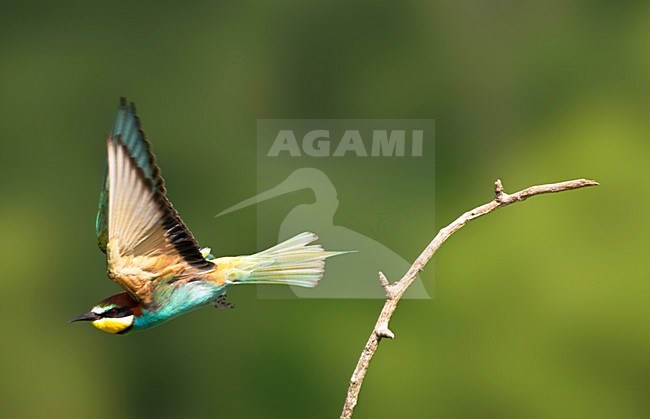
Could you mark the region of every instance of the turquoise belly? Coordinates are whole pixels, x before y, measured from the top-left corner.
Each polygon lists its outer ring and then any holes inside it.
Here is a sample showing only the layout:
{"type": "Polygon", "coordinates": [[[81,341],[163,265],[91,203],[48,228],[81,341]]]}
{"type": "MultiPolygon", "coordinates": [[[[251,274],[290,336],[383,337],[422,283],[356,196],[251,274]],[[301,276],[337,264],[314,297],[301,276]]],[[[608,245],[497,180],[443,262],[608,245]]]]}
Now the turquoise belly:
{"type": "Polygon", "coordinates": [[[151,307],[155,307],[155,309],[149,310],[143,310],[142,316],[136,317],[133,326],[133,330],[138,330],[152,327],[170,320],[178,316],[214,302],[225,290],[225,286],[218,286],[212,282],[202,281],[201,280],[178,285],[170,285],[156,291],[151,307]]]}

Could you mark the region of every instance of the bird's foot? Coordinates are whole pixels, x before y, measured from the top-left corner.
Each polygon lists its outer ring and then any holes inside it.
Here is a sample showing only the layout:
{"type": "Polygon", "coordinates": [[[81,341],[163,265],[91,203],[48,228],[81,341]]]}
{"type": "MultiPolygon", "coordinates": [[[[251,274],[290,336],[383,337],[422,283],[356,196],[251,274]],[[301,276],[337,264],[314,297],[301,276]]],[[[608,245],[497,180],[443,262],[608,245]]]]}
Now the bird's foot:
{"type": "Polygon", "coordinates": [[[230,309],[235,308],[234,304],[231,303],[227,301],[225,294],[224,295],[220,295],[214,303],[214,306],[218,309],[230,309]]]}

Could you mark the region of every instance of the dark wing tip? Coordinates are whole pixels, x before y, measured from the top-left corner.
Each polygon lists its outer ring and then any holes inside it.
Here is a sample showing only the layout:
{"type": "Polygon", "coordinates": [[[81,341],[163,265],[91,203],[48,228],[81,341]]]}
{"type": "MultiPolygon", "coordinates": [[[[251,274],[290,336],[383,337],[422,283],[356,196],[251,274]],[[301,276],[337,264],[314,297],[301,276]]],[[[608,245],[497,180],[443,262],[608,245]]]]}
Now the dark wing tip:
{"type": "Polygon", "coordinates": [[[123,113],[124,117],[130,119],[135,127],[135,132],[136,140],[131,140],[124,138],[123,133],[118,130],[113,129],[113,139],[119,144],[125,146],[128,155],[136,158],[136,164],[142,168],[145,172],[146,176],[152,180],[153,187],[161,190],[164,195],[166,193],[164,181],[161,175],[161,171],[157,164],[156,159],[151,146],[143,129],[140,118],[137,113],[134,101],[128,104],[127,97],[121,96],[118,114],[123,113]],[[138,155],[146,155],[145,161],[140,160],[132,148],[136,144],[141,144],[142,149],[139,149],[138,155]],[[140,166],[141,163],[145,166],[140,166]]]}
{"type": "Polygon", "coordinates": [[[120,110],[124,110],[128,111],[135,117],[137,124],[138,128],[140,127],[139,120],[137,116],[137,112],[135,102],[130,102],[130,104],[125,96],[121,96],[120,99],[119,106],[120,110]]]}

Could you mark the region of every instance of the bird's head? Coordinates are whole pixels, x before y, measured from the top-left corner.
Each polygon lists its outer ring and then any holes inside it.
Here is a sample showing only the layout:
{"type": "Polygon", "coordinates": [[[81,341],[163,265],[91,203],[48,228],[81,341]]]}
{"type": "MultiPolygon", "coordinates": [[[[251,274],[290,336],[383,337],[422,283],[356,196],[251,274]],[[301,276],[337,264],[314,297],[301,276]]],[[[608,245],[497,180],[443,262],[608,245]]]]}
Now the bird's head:
{"type": "Polygon", "coordinates": [[[91,311],[85,313],[70,320],[70,322],[85,321],[90,321],[92,325],[98,329],[108,333],[117,334],[124,334],[128,332],[132,329],[136,317],[141,314],[140,306],[126,291],[107,298],[101,301],[93,307],[91,311]]]}

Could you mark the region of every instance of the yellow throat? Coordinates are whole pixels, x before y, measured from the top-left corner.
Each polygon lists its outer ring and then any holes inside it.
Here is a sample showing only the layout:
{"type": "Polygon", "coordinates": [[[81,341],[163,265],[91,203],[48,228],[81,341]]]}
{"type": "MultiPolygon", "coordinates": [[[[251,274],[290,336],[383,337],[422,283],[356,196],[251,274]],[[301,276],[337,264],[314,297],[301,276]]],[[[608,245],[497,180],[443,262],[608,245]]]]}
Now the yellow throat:
{"type": "Polygon", "coordinates": [[[118,333],[123,331],[129,327],[133,324],[134,316],[130,314],[130,316],[119,318],[103,318],[92,322],[92,325],[98,329],[108,333],[118,333]]]}

